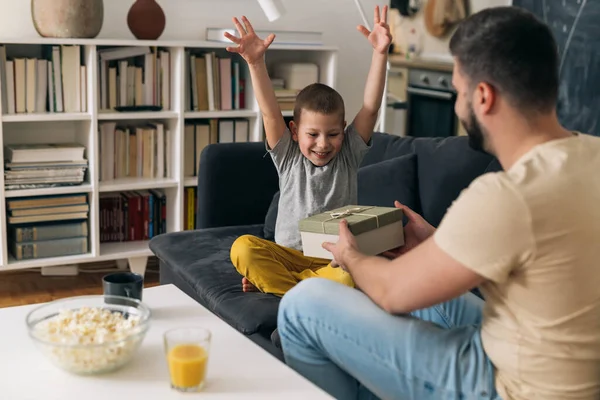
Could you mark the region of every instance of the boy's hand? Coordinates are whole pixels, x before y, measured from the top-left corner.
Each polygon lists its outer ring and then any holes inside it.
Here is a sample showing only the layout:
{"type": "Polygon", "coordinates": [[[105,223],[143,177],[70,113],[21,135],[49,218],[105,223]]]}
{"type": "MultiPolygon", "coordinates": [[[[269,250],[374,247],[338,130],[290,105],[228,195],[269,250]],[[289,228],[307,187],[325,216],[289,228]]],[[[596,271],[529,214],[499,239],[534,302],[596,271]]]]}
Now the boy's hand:
{"type": "Polygon", "coordinates": [[[385,5],[380,15],[379,5],[375,7],[374,16],[374,21],[373,30],[369,31],[365,26],[361,25],[356,28],[370,41],[375,51],[382,54],[387,54],[392,40],[392,37],[389,26],[387,23],[387,14],[388,6],[385,5]]]}
{"type": "Polygon", "coordinates": [[[276,146],[286,130],[286,125],[272,85],[264,58],[265,52],[275,38],[275,34],[270,34],[266,39],[262,40],[256,34],[252,26],[246,17],[242,17],[244,27],[235,16],[233,21],[240,35],[239,38],[228,33],[223,35],[237,45],[237,47],[226,47],[227,51],[240,54],[248,64],[252,83],[253,90],[261,112],[264,124],[267,145],[272,149],[276,146]]]}
{"type": "Polygon", "coordinates": [[[227,47],[226,50],[230,52],[238,53],[245,59],[248,64],[253,64],[262,60],[266,50],[274,40],[275,36],[274,34],[270,34],[267,38],[263,40],[258,37],[254,31],[252,26],[247,18],[243,15],[242,19],[244,26],[240,23],[238,19],[234,17],[233,21],[240,35],[240,38],[232,35],[227,32],[223,35],[227,38],[238,45],[237,47],[227,47]]]}

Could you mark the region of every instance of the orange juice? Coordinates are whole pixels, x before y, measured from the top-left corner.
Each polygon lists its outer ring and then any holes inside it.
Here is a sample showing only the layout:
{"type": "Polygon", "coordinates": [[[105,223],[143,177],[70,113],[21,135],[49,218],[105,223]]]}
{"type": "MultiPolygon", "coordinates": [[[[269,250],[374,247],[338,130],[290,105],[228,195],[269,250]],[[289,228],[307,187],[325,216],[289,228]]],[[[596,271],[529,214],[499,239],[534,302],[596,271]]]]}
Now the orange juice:
{"type": "Polygon", "coordinates": [[[168,352],[167,357],[172,385],[179,388],[192,388],[201,386],[205,378],[208,355],[206,350],[201,346],[194,344],[180,344],[175,346],[168,352]]]}

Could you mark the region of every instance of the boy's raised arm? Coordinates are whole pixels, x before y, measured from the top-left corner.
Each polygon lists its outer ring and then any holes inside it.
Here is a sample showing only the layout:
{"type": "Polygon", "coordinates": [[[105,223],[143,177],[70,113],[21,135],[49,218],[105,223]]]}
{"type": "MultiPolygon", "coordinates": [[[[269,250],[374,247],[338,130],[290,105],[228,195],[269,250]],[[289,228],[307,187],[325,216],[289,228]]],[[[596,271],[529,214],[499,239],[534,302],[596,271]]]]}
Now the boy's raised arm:
{"type": "Polygon", "coordinates": [[[268,73],[264,57],[265,52],[275,38],[274,34],[269,35],[266,39],[262,40],[256,34],[252,26],[246,17],[242,17],[243,26],[236,17],[232,19],[240,35],[239,38],[232,35],[226,32],[224,36],[239,46],[235,47],[226,47],[227,51],[240,54],[248,64],[255,96],[256,96],[262,115],[266,134],[267,142],[269,148],[273,149],[282,137],[286,128],[285,122],[278,104],[275,95],[268,73]]]}
{"type": "Polygon", "coordinates": [[[371,65],[366,82],[362,107],[357,114],[353,122],[354,127],[366,143],[368,143],[373,133],[381,105],[384,92],[388,55],[388,51],[392,38],[389,27],[387,23],[387,11],[388,7],[384,6],[381,14],[378,6],[376,5],[374,15],[374,23],[373,30],[370,31],[362,25],[358,26],[358,30],[369,40],[373,47],[373,52],[371,65]]]}

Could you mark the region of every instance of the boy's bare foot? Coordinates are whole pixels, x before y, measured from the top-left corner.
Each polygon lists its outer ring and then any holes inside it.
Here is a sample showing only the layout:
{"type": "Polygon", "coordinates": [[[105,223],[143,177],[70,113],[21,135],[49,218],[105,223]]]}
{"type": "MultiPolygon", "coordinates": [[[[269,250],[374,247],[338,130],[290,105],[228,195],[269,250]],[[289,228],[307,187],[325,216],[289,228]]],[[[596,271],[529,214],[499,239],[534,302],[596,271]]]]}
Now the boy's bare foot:
{"type": "Polygon", "coordinates": [[[256,292],[259,290],[245,277],[243,277],[242,282],[243,292],[256,292]]]}

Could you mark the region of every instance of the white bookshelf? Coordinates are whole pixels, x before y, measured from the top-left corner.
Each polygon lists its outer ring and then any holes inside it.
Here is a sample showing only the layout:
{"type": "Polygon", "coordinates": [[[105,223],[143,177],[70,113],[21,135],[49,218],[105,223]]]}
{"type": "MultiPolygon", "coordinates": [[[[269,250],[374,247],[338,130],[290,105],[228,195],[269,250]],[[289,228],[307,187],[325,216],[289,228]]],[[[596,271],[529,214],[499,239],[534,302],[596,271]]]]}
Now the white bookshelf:
{"type": "MultiPolygon", "coordinates": [[[[183,176],[184,156],[184,127],[187,120],[231,118],[243,118],[249,120],[249,141],[263,141],[263,126],[259,110],[252,91],[251,82],[245,63],[240,59],[241,74],[245,79],[246,109],[229,111],[185,111],[186,52],[213,51],[218,55],[239,56],[225,52],[226,43],[199,41],[154,41],[91,39],[87,40],[34,38],[30,39],[0,39],[0,45],[5,45],[8,59],[17,56],[41,57],[43,47],[55,45],[80,45],[82,49],[82,64],[86,65],[87,111],[82,113],[40,113],[0,114],[0,146],[19,143],[46,143],[77,142],[85,146],[88,165],[85,182],[79,186],[18,190],[5,190],[3,173],[0,178],[0,271],[79,264],[98,261],[116,260],[120,263],[127,261],[131,270],[144,274],[148,257],[152,254],[146,241],[137,241],[117,243],[100,243],[99,222],[99,199],[100,193],[150,189],[162,189],[167,196],[167,232],[182,231],[184,224],[184,189],[197,185],[197,176],[183,176]],[[9,253],[7,243],[7,228],[6,199],[20,197],[86,193],[90,207],[88,223],[89,229],[89,252],[83,255],[16,261],[9,253]],[[98,80],[98,50],[110,46],[147,46],[167,49],[170,53],[170,67],[171,109],[157,112],[123,112],[100,110],[98,80]],[[162,122],[171,133],[171,153],[169,159],[172,177],[155,179],[129,178],[100,181],[99,142],[98,125],[105,121],[128,122],[162,122]]],[[[317,46],[272,45],[265,58],[270,71],[275,63],[286,61],[313,62],[319,65],[319,81],[337,88],[337,49],[333,47],[317,46]]],[[[285,111],[284,116],[292,116],[292,111],[285,111]]],[[[0,155],[4,164],[3,151],[0,155]]]]}

